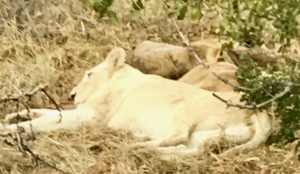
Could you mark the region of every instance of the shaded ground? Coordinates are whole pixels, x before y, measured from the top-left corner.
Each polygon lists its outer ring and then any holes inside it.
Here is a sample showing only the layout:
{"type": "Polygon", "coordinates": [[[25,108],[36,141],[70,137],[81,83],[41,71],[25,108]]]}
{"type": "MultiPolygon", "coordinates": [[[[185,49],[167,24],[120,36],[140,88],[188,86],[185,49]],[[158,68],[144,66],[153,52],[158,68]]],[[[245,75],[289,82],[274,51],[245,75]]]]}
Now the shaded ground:
{"type": "MultiPolygon", "coordinates": [[[[156,10],[153,14],[150,7],[141,18],[132,15],[121,1],[115,6],[120,17],[120,23],[116,26],[111,25],[106,19],[102,19],[95,23],[90,19],[91,11],[86,1],[32,0],[28,1],[16,0],[0,0],[0,98],[11,95],[16,95],[29,90],[40,84],[45,83],[49,84],[49,92],[60,105],[66,105],[68,92],[80,78],[84,70],[100,62],[109,50],[116,46],[124,47],[130,56],[132,50],[136,44],[146,39],[182,44],[175,29],[169,21],[163,18],[163,11],[156,10]]],[[[180,158],[173,161],[165,161],[160,159],[156,152],[149,149],[134,150],[129,147],[130,142],[135,141],[129,134],[123,132],[110,130],[100,126],[95,130],[93,126],[87,125],[76,131],[60,131],[46,135],[39,135],[35,141],[29,143],[29,147],[45,161],[68,173],[214,173],[300,173],[300,166],[293,152],[293,144],[279,148],[272,146],[255,150],[248,153],[232,157],[220,157],[214,154],[198,157],[180,158]]],[[[0,142],[0,173],[61,173],[41,163],[35,165],[29,156],[24,156],[17,149],[0,142]]],[[[206,37],[211,25],[205,19],[198,23],[193,23],[186,21],[180,23],[182,29],[193,40],[206,37]]],[[[54,107],[43,94],[38,94],[29,102],[32,107],[54,107]]],[[[8,103],[0,105],[0,117],[16,109],[14,103],[8,103]]]]}

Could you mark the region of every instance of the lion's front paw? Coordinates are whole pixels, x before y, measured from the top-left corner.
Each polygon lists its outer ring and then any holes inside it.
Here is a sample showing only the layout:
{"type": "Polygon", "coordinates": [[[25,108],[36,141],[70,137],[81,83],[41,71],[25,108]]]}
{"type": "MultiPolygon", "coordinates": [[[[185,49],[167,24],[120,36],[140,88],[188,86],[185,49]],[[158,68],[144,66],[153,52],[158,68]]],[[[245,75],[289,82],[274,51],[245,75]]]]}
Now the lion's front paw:
{"type": "Polygon", "coordinates": [[[15,140],[19,141],[19,139],[29,140],[33,140],[35,139],[35,135],[32,130],[32,132],[26,132],[24,128],[15,124],[7,125],[2,125],[1,123],[0,128],[0,137],[4,138],[9,137],[13,138],[15,140]]]}
{"type": "Polygon", "coordinates": [[[3,122],[6,124],[10,124],[26,121],[31,119],[29,118],[31,118],[36,114],[26,111],[28,110],[21,110],[23,111],[8,114],[5,116],[3,122]]]}

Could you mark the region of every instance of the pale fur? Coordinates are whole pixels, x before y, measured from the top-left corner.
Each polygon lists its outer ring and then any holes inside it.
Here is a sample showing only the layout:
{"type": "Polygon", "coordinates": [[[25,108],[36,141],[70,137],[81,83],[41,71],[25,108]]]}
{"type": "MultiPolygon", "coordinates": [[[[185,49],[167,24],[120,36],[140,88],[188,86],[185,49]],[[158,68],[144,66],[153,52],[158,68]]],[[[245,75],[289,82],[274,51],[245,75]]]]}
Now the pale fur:
{"type": "MultiPolygon", "coordinates": [[[[71,95],[75,97],[76,109],[62,111],[62,119],[60,122],[59,112],[45,109],[35,109],[30,111],[41,117],[25,122],[20,123],[17,125],[24,127],[26,132],[31,133],[31,124],[33,132],[46,132],[58,129],[65,129],[78,128],[83,122],[96,122],[114,129],[119,129],[131,132],[138,137],[147,137],[151,140],[138,144],[152,146],[164,154],[197,154],[205,152],[206,146],[211,141],[217,142],[222,138],[240,144],[229,150],[236,152],[252,149],[257,147],[264,142],[269,135],[271,128],[269,116],[264,112],[260,112],[240,109],[232,107],[228,107],[221,101],[212,96],[212,92],[206,91],[185,83],[166,79],[156,75],[146,75],[125,63],[125,51],[121,48],[115,48],[108,55],[106,60],[90,70],[87,71],[79,84],[72,90],[71,95]]],[[[234,92],[218,92],[217,94],[226,100],[230,100],[235,103],[239,102],[240,95],[234,92]]],[[[16,131],[17,124],[6,125],[2,131],[16,131]]],[[[27,114],[24,111],[19,114],[27,114]]]]}
{"type": "Polygon", "coordinates": [[[237,70],[236,66],[230,63],[224,62],[216,62],[218,63],[209,64],[209,68],[202,66],[204,65],[199,65],[192,69],[179,79],[179,81],[191,84],[199,88],[205,89],[211,91],[233,91],[234,89],[234,84],[236,87],[237,83],[236,76],[235,74],[237,70]],[[223,80],[227,80],[227,84],[222,81],[223,80]],[[221,80],[218,78],[222,78],[222,80],[221,80]]]}

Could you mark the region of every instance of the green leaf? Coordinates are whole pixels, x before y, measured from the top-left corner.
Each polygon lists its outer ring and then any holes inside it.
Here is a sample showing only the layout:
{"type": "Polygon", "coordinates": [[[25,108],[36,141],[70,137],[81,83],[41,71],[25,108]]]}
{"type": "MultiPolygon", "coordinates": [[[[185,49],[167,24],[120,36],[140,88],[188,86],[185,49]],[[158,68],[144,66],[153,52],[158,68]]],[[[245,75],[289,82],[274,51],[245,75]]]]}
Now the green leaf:
{"type": "Polygon", "coordinates": [[[107,12],[106,13],[109,19],[112,24],[117,25],[118,24],[118,20],[117,16],[115,12],[111,10],[107,10],[107,12]]]}
{"type": "Polygon", "coordinates": [[[201,19],[202,15],[203,16],[201,12],[200,6],[196,7],[193,7],[192,10],[192,14],[191,15],[193,16],[191,16],[193,20],[197,20],[201,19]]]}
{"type": "Polygon", "coordinates": [[[189,6],[185,5],[180,9],[179,14],[177,17],[178,20],[183,20],[185,18],[188,8],[188,7],[189,6]]]}
{"type": "Polygon", "coordinates": [[[105,7],[110,7],[112,5],[113,1],[114,0],[103,0],[103,3],[105,7]]]}

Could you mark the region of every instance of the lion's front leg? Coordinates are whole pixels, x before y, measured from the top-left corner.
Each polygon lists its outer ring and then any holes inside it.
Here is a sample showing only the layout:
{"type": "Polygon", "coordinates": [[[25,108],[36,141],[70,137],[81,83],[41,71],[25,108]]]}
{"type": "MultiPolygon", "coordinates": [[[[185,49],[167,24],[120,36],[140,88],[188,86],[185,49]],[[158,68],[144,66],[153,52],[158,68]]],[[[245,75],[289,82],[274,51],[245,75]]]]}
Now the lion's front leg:
{"type": "Polygon", "coordinates": [[[3,121],[5,124],[9,124],[16,123],[20,121],[25,121],[39,117],[48,116],[55,116],[59,115],[59,111],[54,109],[25,109],[21,111],[8,114],[4,117],[3,121]]]}
{"type": "MultiPolygon", "coordinates": [[[[19,127],[24,128],[25,132],[30,134],[33,130],[34,133],[44,132],[48,132],[53,131],[59,129],[71,129],[78,128],[83,122],[91,120],[95,115],[95,111],[87,108],[80,108],[82,109],[66,110],[62,111],[61,114],[58,112],[52,112],[53,110],[50,112],[45,112],[46,114],[41,117],[36,118],[31,120],[15,124],[12,124],[4,125],[2,129],[0,132],[16,132],[18,128],[19,127]]],[[[45,110],[41,112],[44,113],[42,112],[47,111],[45,110]]]]}

